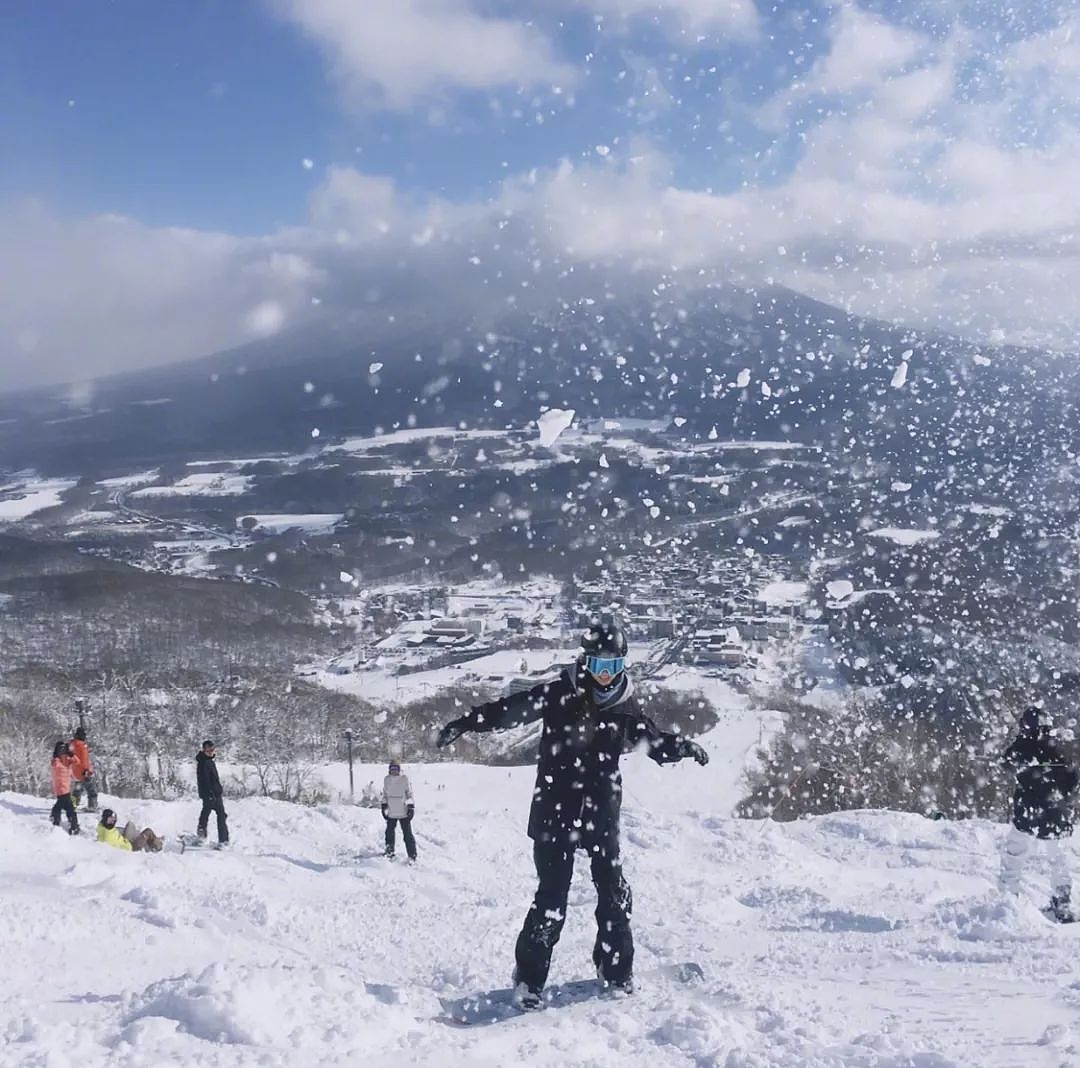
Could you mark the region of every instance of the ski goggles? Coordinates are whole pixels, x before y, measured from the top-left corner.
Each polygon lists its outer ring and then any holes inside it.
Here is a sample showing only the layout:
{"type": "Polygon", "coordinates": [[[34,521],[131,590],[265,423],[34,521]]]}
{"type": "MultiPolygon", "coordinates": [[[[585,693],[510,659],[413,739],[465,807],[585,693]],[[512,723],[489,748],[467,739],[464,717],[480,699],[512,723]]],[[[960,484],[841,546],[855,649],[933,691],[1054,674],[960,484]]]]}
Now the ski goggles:
{"type": "Polygon", "coordinates": [[[622,657],[609,658],[593,656],[587,656],[586,661],[586,667],[589,673],[595,676],[606,674],[616,676],[624,670],[626,658],[622,657]]]}

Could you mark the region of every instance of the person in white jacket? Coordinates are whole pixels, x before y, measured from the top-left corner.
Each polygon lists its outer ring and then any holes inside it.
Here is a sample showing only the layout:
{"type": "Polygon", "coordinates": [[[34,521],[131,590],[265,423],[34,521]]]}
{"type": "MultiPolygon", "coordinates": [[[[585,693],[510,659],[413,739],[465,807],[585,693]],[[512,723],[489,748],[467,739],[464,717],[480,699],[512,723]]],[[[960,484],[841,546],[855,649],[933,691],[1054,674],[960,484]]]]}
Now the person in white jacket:
{"type": "Polygon", "coordinates": [[[405,846],[410,860],[414,862],[417,858],[416,844],[412,831],[411,823],[415,810],[411,785],[408,778],[402,773],[399,763],[390,763],[384,781],[381,798],[382,814],[386,822],[385,837],[385,850],[387,858],[392,858],[395,854],[396,825],[400,822],[405,846]]]}

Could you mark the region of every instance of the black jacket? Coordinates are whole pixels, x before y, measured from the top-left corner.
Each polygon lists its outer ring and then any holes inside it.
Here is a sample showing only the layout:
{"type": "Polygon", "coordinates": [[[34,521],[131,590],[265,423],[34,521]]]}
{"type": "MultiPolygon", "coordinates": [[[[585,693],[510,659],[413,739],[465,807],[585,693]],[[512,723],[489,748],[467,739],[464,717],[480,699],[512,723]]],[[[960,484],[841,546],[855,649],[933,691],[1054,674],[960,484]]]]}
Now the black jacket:
{"type": "Polygon", "coordinates": [[[215,760],[203,751],[199,751],[196,756],[198,796],[203,800],[216,800],[222,798],[222,788],[215,760]]]}
{"type": "Polygon", "coordinates": [[[661,764],[678,761],[689,754],[687,741],[677,735],[661,731],[639,708],[628,676],[625,692],[611,704],[597,708],[586,673],[571,665],[553,682],[474,708],[461,724],[467,730],[487,732],[543,720],[536,780],[527,835],[537,841],[557,841],[613,856],[617,855],[622,788],[619,761],[623,753],[642,743],[651,758],[661,764]]]}
{"type": "Polygon", "coordinates": [[[1046,731],[1031,733],[1023,731],[1004,753],[1004,760],[1015,772],[1017,781],[1013,806],[1013,822],[1017,829],[1041,838],[1060,838],[1069,836],[1073,830],[1072,795],[1076,790],[1080,776],[1063,751],[1046,731]]]}

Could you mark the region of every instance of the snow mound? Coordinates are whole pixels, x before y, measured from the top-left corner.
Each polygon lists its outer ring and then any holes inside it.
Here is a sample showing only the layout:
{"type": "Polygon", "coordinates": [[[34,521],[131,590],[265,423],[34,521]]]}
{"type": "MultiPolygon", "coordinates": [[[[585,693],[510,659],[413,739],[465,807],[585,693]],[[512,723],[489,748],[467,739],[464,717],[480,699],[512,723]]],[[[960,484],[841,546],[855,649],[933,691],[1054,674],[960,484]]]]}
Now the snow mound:
{"type": "Polygon", "coordinates": [[[380,1029],[385,1037],[392,1029],[393,1013],[387,1013],[389,1000],[375,997],[362,982],[338,969],[276,961],[267,966],[226,963],[213,964],[195,976],[189,974],[156,982],[130,1000],[124,1019],[125,1040],[137,1044],[139,1034],[148,1021],[168,1021],[176,1031],[207,1042],[279,1049],[297,1048],[312,1049],[327,1045],[327,1038],[342,1037],[341,1018],[365,1017],[370,1030],[363,1045],[354,1046],[357,1055],[371,1051],[378,1043],[380,1029]],[[386,1026],[379,1028],[379,1016],[386,1018],[386,1026]]]}
{"type": "Polygon", "coordinates": [[[937,909],[935,918],[941,927],[955,932],[957,939],[968,942],[1024,942],[1036,940],[1047,935],[1049,922],[1033,904],[1004,895],[975,902],[945,902],[937,909]]]}

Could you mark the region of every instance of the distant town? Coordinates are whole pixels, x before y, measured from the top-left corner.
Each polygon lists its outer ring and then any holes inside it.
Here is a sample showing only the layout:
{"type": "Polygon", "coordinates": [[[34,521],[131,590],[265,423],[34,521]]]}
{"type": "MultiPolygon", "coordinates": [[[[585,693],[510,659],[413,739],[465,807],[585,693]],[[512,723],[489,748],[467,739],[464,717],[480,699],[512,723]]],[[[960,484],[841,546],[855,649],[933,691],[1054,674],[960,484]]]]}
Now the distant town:
{"type": "Polygon", "coordinates": [[[336,605],[355,629],[356,642],[328,663],[307,668],[329,687],[370,693],[381,678],[385,696],[404,700],[429,691],[436,677],[443,684],[448,678],[505,696],[547,679],[574,654],[580,633],[597,611],[610,609],[618,612],[630,635],[636,678],[664,680],[686,668],[694,678],[733,681],[759,668],[783,644],[788,647],[825,628],[823,610],[811,598],[809,584],[781,579],[782,560],[743,555],[697,560],[689,552],[667,560],[654,555],[630,553],[616,562],[603,580],[574,578],[569,583],[535,577],[513,587],[498,580],[481,580],[458,585],[398,585],[345,597],[336,605]]]}

